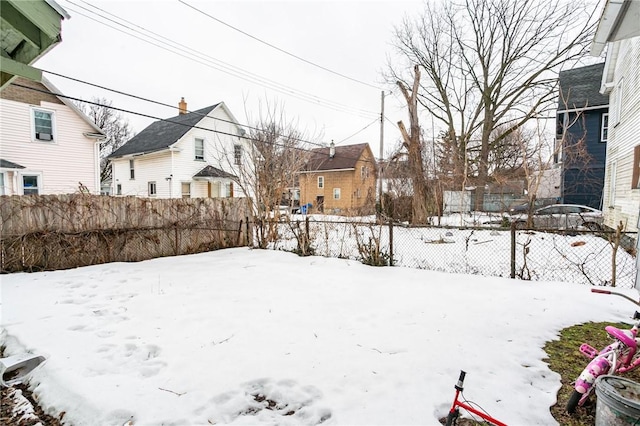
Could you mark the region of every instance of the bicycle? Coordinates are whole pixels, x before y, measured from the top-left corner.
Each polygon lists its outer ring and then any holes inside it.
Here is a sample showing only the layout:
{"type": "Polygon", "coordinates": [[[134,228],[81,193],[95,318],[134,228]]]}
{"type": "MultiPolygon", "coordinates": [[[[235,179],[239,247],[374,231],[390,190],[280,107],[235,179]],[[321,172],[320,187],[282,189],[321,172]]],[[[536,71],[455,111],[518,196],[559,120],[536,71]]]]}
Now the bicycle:
{"type": "MultiPolygon", "coordinates": [[[[633,316],[635,323],[629,330],[623,330],[613,326],[606,326],[605,330],[615,341],[600,351],[585,343],[579,347],[580,352],[591,360],[574,383],[574,389],[567,403],[566,410],[569,414],[574,414],[578,406],[583,406],[593,389],[596,379],[600,376],[628,372],[640,366],[640,354],[638,350],[640,339],[638,332],[640,325],[640,313],[636,311],[633,316]]],[[[640,307],[639,302],[623,294],[611,291],[593,288],[592,293],[615,295],[625,298],[640,307]]]]}
{"type": "Polygon", "coordinates": [[[488,413],[479,410],[470,405],[470,402],[465,400],[461,401],[460,402],[459,397],[463,392],[463,386],[466,373],[465,371],[461,370],[459,378],[457,383],[454,387],[456,391],[453,403],[446,419],[446,426],[452,426],[456,425],[460,412],[459,408],[463,408],[469,412],[478,416],[490,423],[496,426],[507,426],[507,425],[492,417],[488,413]]]}

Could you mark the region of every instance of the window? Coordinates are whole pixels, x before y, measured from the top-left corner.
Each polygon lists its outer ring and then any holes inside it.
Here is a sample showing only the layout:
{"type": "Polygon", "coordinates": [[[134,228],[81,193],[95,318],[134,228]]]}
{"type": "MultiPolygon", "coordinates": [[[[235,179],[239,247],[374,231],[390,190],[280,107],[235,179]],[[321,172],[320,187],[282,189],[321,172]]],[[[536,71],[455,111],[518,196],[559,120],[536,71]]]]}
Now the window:
{"type": "Polygon", "coordinates": [[[601,132],[601,137],[600,141],[603,142],[607,142],[608,140],[609,117],[609,116],[608,112],[602,115],[601,132]]]}
{"type": "Polygon", "coordinates": [[[359,187],[356,191],[356,198],[360,199],[361,197],[361,190],[359,187]]]}
{"type": "Polygon", "coordinates": [[[49,142],[54,141],[54,117],[53,112],[37,109],[33,109],[33,123],[34,135],[33,133],[34,140],[49,142]]]}
{"type": "Polygon", "coordinates": [[[333,191],[333,197],[335,200],[339,200],[340,198],[341,192],[340,188],[334,188],[333,191]]]}
{"type": "Polygon", "coordinates": [[[235,145],[234,146],[234,164],[236,165],[240,165],[242,161],[242,146],[237,144],[235,145]]]}
{"type": "Polygon", "coordinates": [[[122,184],[117,184],[116,187],[116,195],[122,195],[122,184]]]}
{"type": "Polygon", "coordinates": [[[129,161],[130,175],[130,179],[133,180],[135,179],[135,167],[134,160],[132,159],[130,160],[129,161]]]}
{"type": "Polygon", "coordinates": [[[195,141],[195,160],[205,161],[204,160],[204,140],[202,139],[196,138],[195,141]]]}
{"type": "Polygon", "coordinates": [[[152,181],[148,182],[148,194],[151,198],[152,197],[157,195],[157,186],[155,181],[152,181]]]}
{"type": "Polygon", "coordinates": [[[369,168],[366,166],[361,166],[361,178],[364,179],[369,177],[369,168]]]}
{"type": "Polygon", "coordinates": [[[4,173],[0,173],[0,195],[6,195],[5,184],[5,175],[4,173]]]}
{"type": "Polygon", "coordinates": [[[224,196],[229,198],[233,198],[234,196],[234,189],[233,182],[229,182],[229,183],[224,184],[224,196]]]}
{"type": "Polygon", "coordinates": [[[320,188],[324,188],[324,177],[322,176],[318,176],[317,181],[317,187],[320,188]]]}
{"type": "Polygon", "coordinates": [[[181,183],[181,192],[182,198],[191,198],[191,182],[181,183]]]}
{"type": "Polygon", "coordinates": [[[632,175],[632,189],[640,189],[640,145],[634,146],[634,159],[632,175]]]}
{"type": "Polygon", "coordinates": [[[40,193],[40,189],[39,176],[37,175],[23,175],[22,178],[23,195],[37,195],[40,193]]]}

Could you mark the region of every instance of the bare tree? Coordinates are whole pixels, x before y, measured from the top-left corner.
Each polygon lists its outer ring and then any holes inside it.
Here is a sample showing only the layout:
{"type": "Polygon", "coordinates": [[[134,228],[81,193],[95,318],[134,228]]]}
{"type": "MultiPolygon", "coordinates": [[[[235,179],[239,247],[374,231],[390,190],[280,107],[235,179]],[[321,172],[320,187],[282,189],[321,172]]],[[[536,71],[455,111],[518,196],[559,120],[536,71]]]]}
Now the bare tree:
{"type": "Polygon", "coordinates": [[[425,224],[428,220],[428,191],[424,167],[424,163],[422,155],[423,151],[421,140],[421,131],[418,116],[418,91],[420,83],[420,68],[417,64],[414,68],[414,80],[412,86],[411,93],[402,81],[398,81],[397,83],[407,103],[410,122],[410,132],[407,131],[402,121],[398,122],[398,126],[401,132],[403,139],[403,143],[408,152],[408,160],[413,192],[412,213],[412,223],[425,224]]]}
{"type": "MultiPolygon", "coordinates": [[[[308,159],[309,152],[306,132],[299,129],[297,123],[288,120],[281,105],[268,103],[260,112],[257,119],[251,120],[252,124],[244,138],[244,153],[247,157],[237,169],[239,173],[237,182],[245,194],[251,197],[254,212],[258,227],[258,244],[262,247],[277,239],[277,227],[271,217],[280,215],[280,206],[286,206],[289,210],[298,200],[298,173],[308,159]]],[[[234,158],[228,153],[222,152],[221,158],[234,158]]]]}
{"type": "Polygon", "coordinates": [[[93,97],[90,104],[77,102],[78,108],[86,114],[106,135],[106,139],[100,145],[100,181],[102,182],[112,177],[112,171],[109,160],[107,158],[110,154],[134,136],[134,132],[129,126],[128,121],[117,111],[111,108],[112,102],[104,98],[93,97]]]}
{"type": "MultiPolygon", "coordinates": [[[[591,14],[576,2],[549,0],[521,2],[509,0],[466,0],[462,2],[425,3],[425,11],[415,19],[406,18],[395,32],[395,44],[400,55],[411,65],[419,65],[424,71],[419,90],[418,102],[446,129],[446,137],[457,155],[455,175],[466,179],[468,172],[472,172],[476,188],[476,208],[482,203],[483,188],[489,179],[491,168],[491,152],[507,138],[528,122],[551,110],[557,95],[557,72],[564,64],[578,59],[585,53],[595,28],[591,14]],[[467,158],[474,158],[476,167],[468,168],[467,158]]],[[[393,64],[389,68],[389,81],[402,80],[407,68],[393,64]]]]}

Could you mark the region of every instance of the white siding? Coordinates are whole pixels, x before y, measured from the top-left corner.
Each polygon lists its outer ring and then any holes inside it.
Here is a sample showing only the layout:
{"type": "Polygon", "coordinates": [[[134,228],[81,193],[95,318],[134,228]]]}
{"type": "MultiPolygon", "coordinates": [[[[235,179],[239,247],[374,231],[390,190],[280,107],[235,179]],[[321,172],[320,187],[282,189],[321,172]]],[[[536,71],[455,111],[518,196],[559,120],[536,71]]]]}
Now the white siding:
{"type": "MultiPolygon", "coordinates": [[[[194,180],[194,175],[208,165],[218,168],[238,177],[243,176],[238,167],[234,165],[233,146],[244,142],[241,138],[237,137],[238,127],[229,121],[233,119],[220,105],[197,124],[197,128],[190,129],[170,150],[133,157],[129,156],[112,160],[113,168],[113,194],[117,194],[117,184],[122,185],[122,195],[148,197],[148,181],[156,181],[158,198],[181,198],[183,183],[191,183],[191,197],[209,197],[209,182],[205,180],[194,180]],[[195,159],[195,138],[204,139],[204,161],[195,159]],[[135,160],[135,180],[129,178],[129,159],[135,160]]],[[[221,184],[215,181],[211,186],[211,197],[226,196],[221,184]]],[[[244,196],[239,185],[234,182],[234,197],[244,196]]],[[[244,162],[250,160],[245,143],[243,158],[244,162]]]]}
{"type": "MultiPolygon", "coordinates": [[[[620,41],[620,48],[614,68],[614,84],[610,95],[610,105],[621,105],[620,111],[613,111],[616,117],[620,117],[620,123],[609,128],[609,139],[607,145],[607,170],[605,175],[604,202],[605,224],[614,229],[621,220],[626,225],[626,229],[631,232],[636,232],[640,202],[640,189],[632,189],[632,174],[634,147],[640,143],[638,135],[640,131],[640,37],[620,41]],[[610,199],[610,191],[612,175],[612,166],[615,162],[615,200],[610,199]],[[622,93],[618,90],[618,83],[624,78],[622,93]]],[[[612,49],[612,43],[607,49],[612,49]]]]}
{"type": "Polygon", "coordinates": [[[157,198],[175,198],[180,196],[179,186],[176,193],[175,185],[172,187],[172,179],[168,179],[171,175],[171,154],[168,150],[163,152],[132,157],[128,157],[112,160],[113,170],[113,174],[112,179],[113,183],[112,194],[117,195],[117,186],[121,184],[122,190],[122,195],[129,196],[148,197],[148,183],[152,181],[156,182],[157,198]],[[130,179],[130,160],[134,160],[134,179],[130,179]]]}
{"type": "Polygon", "coordinates": [[[83,133],[88,132],[95,133],[94,129],[66,105],[44,102],[37,107],[54,112],[54,142],[32,141],[31,105],[6,99],[0,99],[0,144],[0,154],[2,158],[19,164],[26,167],[18,172],[22,174],[38,174],[42,177],[40,194],[70,193],[77,192],[80,182],[92,193],[99,194],[99,171],[97,165],[97,152],[95,140],[85,137],[83,133]]]}

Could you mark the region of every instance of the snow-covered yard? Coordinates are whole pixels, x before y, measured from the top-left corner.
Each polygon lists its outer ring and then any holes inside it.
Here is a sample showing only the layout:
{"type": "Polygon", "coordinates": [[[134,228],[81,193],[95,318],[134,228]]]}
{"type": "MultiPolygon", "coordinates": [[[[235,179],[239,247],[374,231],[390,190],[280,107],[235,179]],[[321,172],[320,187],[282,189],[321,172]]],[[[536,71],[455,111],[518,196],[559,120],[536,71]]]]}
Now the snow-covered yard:
{"type": "MultiPolygon", "coordinates": [[[[121,424],[131,420],[134,425],[287,424],[383,425],[434,424],[447,413],[460,368],[468,372],[465,395],[508,424],[529,425],[556,424],[549,411],[560,385],[559,376],[548,369],[542,347],[546,341],[556,338],[561,328],[588,321],[619,321],[628,318],[634,307],[621,298],[592,294],[585,285],[453,274],[406,268],[374,268],[352,260],[299,256],[284,252],[239,248],[187,256],[156,259],[138,263],[114,263],[62,271],[2,276],[1,344],[6,346],[6,355],[26,351],[47,355],[48,361],[33,373],[31,384],[44,408],[53,413],[66,412],[65,420],[74,425],[121,424]]],[[[624,292],[637,297],[635,289],[624,292]]]]}

